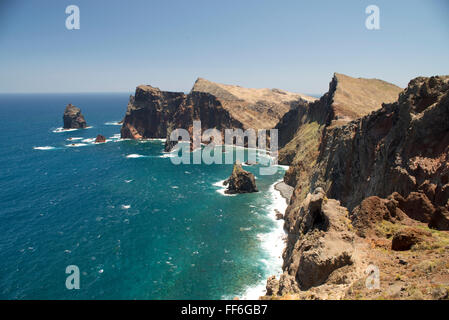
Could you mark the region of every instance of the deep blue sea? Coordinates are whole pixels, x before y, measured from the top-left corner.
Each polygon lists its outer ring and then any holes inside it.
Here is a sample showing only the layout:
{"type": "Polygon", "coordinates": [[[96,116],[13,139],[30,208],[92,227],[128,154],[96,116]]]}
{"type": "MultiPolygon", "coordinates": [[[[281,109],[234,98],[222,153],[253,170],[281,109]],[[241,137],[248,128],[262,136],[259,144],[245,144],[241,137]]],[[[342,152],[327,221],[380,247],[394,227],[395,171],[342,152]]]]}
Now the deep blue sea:
{"type": "Polygon", "coordinates": [[[274,220],[274,209],[283,207],[285,202],[273,188],[274,183],[282,179],[285,169],[280,167],[276,175],[260,176],[258,166],[244,167],[256,175],[260,193],[225,196],[217,182],[226,179],[232,171],[232,165],[174,165],[163,151],[163,142],[157,140],[144,142],[119,140],[120,126],[111,124],[124,118],[129,94],[49,94],[9,95],[0,95],[0,299],[218,299],[239,297],[258,297],[267,277],[280,272],[282,243],[282,223],[274,220]],[[90,128],[76,131],[60,132],[63,111],[68,102],[80,107],[90,128]],[[65,285],[67,265],[77,265],[80,271],[80,290],[68,290],[65,285]],[[106,144],[91,143],[98,133],[109,138],[106,144]]]}

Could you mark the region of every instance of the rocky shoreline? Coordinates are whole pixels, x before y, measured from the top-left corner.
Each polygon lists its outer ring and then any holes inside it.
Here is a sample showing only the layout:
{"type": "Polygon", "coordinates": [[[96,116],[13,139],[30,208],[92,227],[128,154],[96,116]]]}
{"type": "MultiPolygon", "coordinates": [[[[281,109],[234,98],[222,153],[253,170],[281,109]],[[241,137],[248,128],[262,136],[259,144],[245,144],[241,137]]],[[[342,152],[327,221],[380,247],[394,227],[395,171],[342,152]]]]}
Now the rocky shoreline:
{"type": "MultiPolygon", "coordinates": [[[[296,188],[284,216],[288,240],[283,256],[283,273],[280,278],[270,277],[267,281],[267,295],[262,299],[449,299],[449,275],[447,271],[449,242],[449,102],[449,76],[427,78],[421,77],[413,79],[395,102],[386,103],[369,114],[349,122],[323,121],[321,126],[316,126],[318,134],[310,135],[310,122],[299,123],[293,138],[295,146],[287,145],[280,152],[280,158],[291,166],[283,180],[296,188]]],[[[330,95],[335,97],[342,88],[337,77],[330,86],[330,95]]],[[[333,98],[328,105],[332,109],[338,99],[333,98]]],[[[290,120],[284,118],[283,125],[287,127],[290,120]]],[[[336,113],[330,113],[324,117],[333,117],[336,113]]],[[[323,97],[319,103],[327,103],[323,97]]]]}
{"type": "Polygon", "coordinates": [[[291,203],[290,202],[290,200],[293,194],[294,188],[285,183],[285,182],[282,181],[275,184],[274,188],[278,191],[279,191],[282,197],[286,200],[287,204],[291,203]]]}

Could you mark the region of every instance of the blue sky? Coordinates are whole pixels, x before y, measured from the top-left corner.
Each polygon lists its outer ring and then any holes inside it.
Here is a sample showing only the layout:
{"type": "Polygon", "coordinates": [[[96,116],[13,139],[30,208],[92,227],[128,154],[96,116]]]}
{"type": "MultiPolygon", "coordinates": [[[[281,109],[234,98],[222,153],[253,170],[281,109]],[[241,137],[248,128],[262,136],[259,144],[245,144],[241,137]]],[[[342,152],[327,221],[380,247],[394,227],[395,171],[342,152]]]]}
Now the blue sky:
{"type": "Polygon", "coordinates": [[[97,0],[0,0],[0,92],[131,92],[139,83],[151,84],[165,90],[189,91],[198,76],[214,81],[252,87],[280,88],[301,93],[319,94],[326,91],[333,73],[338,72],[358,77],[379,78],[405,87],[411,78],[422,75],[449,74],[449,1],[445,0],[375,0],[315,1],[209,0],[156,1],[146,0],[112,1],[97,0]],[[80,7],[81,29],[68,31],[65,27],[65,7],[72,4],[80,7]],[[380,30],[366,30],[365,25],[365,9],[370,3],[380,7],[380,30]]]}

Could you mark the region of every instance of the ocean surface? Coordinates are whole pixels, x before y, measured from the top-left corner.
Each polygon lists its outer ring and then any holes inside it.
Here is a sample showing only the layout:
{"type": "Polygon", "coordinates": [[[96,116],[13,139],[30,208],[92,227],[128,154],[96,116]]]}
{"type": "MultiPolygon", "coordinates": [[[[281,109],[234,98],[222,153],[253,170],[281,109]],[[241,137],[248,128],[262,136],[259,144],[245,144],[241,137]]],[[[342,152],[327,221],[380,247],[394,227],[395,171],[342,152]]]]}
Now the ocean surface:
{"type": "Polygon", "coordinates": [[[0,299],[192,299],[255,298],[262,294],[267,276],[281,272],[282,222],[275,220],[274,208],[285,209],[286,203],[272,186],[284,176],[285,168],[279,167],[276,174],[269,176],[260,175],[258,165],[244,167],[256,175],[259,193],[225,196],[219,183],[230,175],[233,165],[174,165],[163,151],[164,143],[159,140],[140,142],[119,139],[120,126],[113,123],[123,119],[129,94],[42,94],[14,95],[2,94],[0,98],[0,185],[0,299]],[[90,128],[82,130],[60,132],[63,111],[68,102],[80,107],[90,128]],[[77,265],[80,271],[80,290],[68,290],[65,286],[67,265],[77,265]],[[98,133],[108,138],[107,144],[92,144],[98,133]]]}

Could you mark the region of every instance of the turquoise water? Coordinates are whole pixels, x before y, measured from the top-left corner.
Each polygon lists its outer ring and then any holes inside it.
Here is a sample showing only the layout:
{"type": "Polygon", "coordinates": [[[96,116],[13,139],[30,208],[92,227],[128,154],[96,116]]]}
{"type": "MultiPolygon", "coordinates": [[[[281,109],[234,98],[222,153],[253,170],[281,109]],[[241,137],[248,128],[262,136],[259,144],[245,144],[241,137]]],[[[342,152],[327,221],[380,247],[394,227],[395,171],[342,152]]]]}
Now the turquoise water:
{"type": "Polygon", "coordinates": [[[174,165],[163,153],[163,141],[142,142],[117,140],[120,127],[105,123],[122,120],[129,96],[125,94],[43,95],[0,95],[0,166],[0,299],[217,299],[244,295],[249,289],[262,284],[267,277],[279,269],[279,260],[269,251],[280,223],[273,221],[274,211],[273,184],[282,178],[284,170],[280,167],[277,174],[270,176],[260,176],[257,166],[244,168],[256,174],[259,193],[225,197],[214,184],[228,177],[233,165],[174,165]],[[62,114],[66,103],[71,103],[81,108],[90,128],[71,132],[54,132],[62,123],[62,114]],[[68,290],[65,286],[67,265],[77,265],[81,273],[80,290],[68,290]],[[110,138],[107,143],[96,145],[85,139],[95,138],[98,133],[110,138]],[[70,137],[83,139],[67,141],[70,137]],[[80,146],[66,146],[74,143],[80,146]]]}

